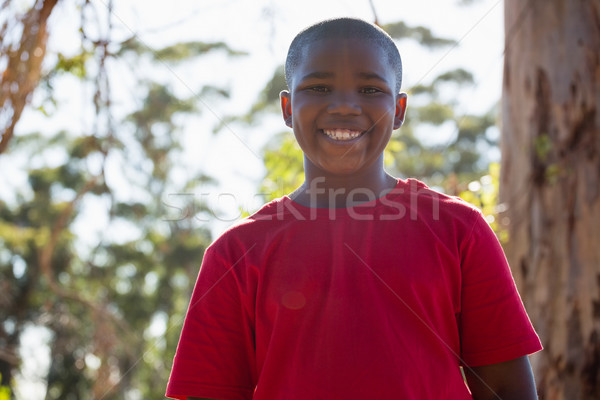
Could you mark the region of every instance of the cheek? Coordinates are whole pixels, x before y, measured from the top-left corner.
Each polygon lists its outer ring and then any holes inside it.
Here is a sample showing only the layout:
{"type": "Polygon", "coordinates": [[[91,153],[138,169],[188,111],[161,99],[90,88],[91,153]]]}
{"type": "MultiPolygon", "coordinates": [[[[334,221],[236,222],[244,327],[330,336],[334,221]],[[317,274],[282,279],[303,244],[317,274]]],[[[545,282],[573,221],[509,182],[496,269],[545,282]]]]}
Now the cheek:
{"type": "Polygon", "coordinates": [[[315,105],[301,104],[303,103],[299,102],[292,110],[292,122],[294,128],[306,129],[311,127],[315,125],[317,113],[315,105]]]}
{"type": "Polygon", "coordinates": [[[382,113],[381,111],[378,119],[380,119],[378,120],[385,123],[385,124],[389,123],[393,124],[393,120],[395,115],[395,104],[386,102],[385,104],[382,104],[380,110],[384,110],[382,113]]]}

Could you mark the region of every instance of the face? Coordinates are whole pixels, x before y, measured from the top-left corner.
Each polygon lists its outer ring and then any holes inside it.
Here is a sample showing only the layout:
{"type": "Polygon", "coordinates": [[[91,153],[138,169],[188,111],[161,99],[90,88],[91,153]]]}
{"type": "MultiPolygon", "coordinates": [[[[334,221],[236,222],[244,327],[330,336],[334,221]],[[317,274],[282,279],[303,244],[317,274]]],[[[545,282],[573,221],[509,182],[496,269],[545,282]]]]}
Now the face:
{"type": "Polygon", "coordinates": [[[315,42],[305,52],[305,60],[296,69],[292,78],[290,92],[281,92],[281,106],[286,124],[292,128],[298,142],[304,153],[306,173],[315,176],[351,175],[383,169],[383,151],[389,140],[393,129],[399,128],[403,121],[406,107],[406,95],[395,93],[395,74],[387,60],[387,56],[380,47],[367,40],[331,38],[315,42]]]}

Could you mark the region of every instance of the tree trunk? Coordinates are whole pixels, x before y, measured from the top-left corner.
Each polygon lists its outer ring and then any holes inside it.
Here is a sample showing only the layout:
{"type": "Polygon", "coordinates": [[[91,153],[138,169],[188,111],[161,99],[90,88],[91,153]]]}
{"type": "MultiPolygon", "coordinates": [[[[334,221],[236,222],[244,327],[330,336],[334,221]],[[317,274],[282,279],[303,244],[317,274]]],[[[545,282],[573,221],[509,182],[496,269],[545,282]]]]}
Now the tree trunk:
{"type": "Polygon", "coordinates": [[[505,249],[525,305],[546,349],[531,357],[540,397],[547,400],[562,399],[600,399],[600,0],[505,0],[505,21],[506,43],[502,109],[502,171],[500,187],[500,201],[507,207],[499,221],[508,229],[509,239],[505,249]]]}

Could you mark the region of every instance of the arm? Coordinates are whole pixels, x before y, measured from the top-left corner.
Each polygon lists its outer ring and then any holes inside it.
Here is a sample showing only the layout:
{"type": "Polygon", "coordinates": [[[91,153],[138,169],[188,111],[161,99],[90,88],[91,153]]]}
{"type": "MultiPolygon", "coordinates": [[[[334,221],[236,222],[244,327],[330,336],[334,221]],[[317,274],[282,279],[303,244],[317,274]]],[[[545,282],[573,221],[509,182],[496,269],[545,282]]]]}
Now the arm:
{"type": "Polygon", "coordinates": [[[248,313],[253,296],[252,290],[255,286],[255,276],[244,266],[246,250],[240,240],[232,239],[234,245],[228,244],[230,239],[219,239],[206,250],[184,322],[166,392],[166,397],[190,400],[237,398],[251,398],[255,385],[253,378],[256,364],[252,316],[248,313]],[[231,254],[234,250],[243,254],[231,254]]]}
{"type": "Polygon", "coordinates": [[[494,399],[511,400],[537,400],[537,395],[532,370],[527,356],[523,356],[512,360],[500,363],[469,368],[465,366],[464,371],[469,387],[475,400],[490,400],[494,399]]]}

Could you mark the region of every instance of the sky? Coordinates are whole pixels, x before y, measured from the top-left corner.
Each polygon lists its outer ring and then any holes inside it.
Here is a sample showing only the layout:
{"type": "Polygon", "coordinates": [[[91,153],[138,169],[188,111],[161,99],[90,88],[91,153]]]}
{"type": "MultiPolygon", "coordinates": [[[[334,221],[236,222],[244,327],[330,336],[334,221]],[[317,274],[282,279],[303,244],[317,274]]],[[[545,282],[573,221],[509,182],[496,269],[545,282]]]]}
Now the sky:
{"type": "MultiPolygon", "coordinates": [[[[240,210],[253,212],[263,201],[256,189],[265,173],[261,156],[263,146],[276,133],[288,130],[278,116],[270,116],[257,126],[232,125],[215,135],[212,129],[226,116],[246,112],[277,66],[283,63],[288,45],[299,30],[324,18],[348,16],[374,20],[374,14],[369,1],[343,0],[290,2],[233,0],[226,2],[215,0],[206,1],[175,0],[168,3],[157,1],[128,0],[115,2],[111,18],[113,40],[123,40],[135,35],[147,47],[155,49],[182,41],[224,42],[234,49],[248,52],[247,56],[232,58],[218,52],[201,57],[198,61],[177,66],[167,65],[150,78],[170,83],[176,93],[183,97],[196,96],[204,83],[230,88],[232,96],[227,100],[199,97],[199,114],[182,121],[184,154],[179,161],[181,173],[174,176],[184,182],[190,174],[205,173],[216,178],[219,186],[194,194],[207,201],[215,217],[210,223],[215,235],[240,217],[240,210]]],[[[427,83],[442,72],[461,67],[471,71],[475,77],[475,86],[461,91],[459,112],[476,114],[488,111],[500,98],[503,55],[503,2],[499,0],[477,0],[466,6],[458,5],[459,0],[442,1],[422,0],[417,2],[384,0],[372,0],[380,24],[399,21],[430,28],[435,35],[457,40],[458,45],[431,52],[409,40],[398,42],[404,65],[404,87],[427,83]]],[[[54,92],[59,104],[57,114],[50,122],[38,112],[27,111],[17,127],[17,134],[40,130],[52,133],[61,130],[88,132],[94,117],[89,107],[90,89],[82,89],[74,78],[63,78],[54,92]]],[[[78,30],[80,19],[72,1],[60,2],[51,17],[47,64],[51,66],[58,51],[68,55],[77,53],[80,47],[78,30]]],[[[0,157],[0,170],[13,172],[0,175],[0,186],[23,187],[27,167],[63,162],[60,157],[51,155],[30,160],[9,160],[0,157]]],[[[111,90],[116,100],[112,111],[123,116],[132,109],[131,94],[139,90],[130,72],[114,67],[111,72],[111,90]]],[[[127,190],[129,186],[116,162],[106,171],[113,187],[121,187],[122,201],[135,200],[136,193],[127,190]]],[[[104,31],[96,32],[94,20],[107,20],[108,0],[92,1],[97,17],[90,14],[86,26],[89,35],[102,37],[104,31]]],[[[453,131],[442,126],[424,133],[430,138],[444,142],[453,131]]],[[[167,209],[175,210],[186,197],[174,192],[163,199],[167,209]]],[[[79,220],[86,231],[101,230],[106,221],[79,220]]],[[[102,204],[89,204],[90,208],[107,206],[102,204]]]]}
{"type": "MultiPolygon", "coordinates": [[[[257,208],[256,186],[264,174],[261,156],[263,146],[273,134],[286,129],[279,118],[267,118],[257,127],[233,125],[216,135],[211,134],[214,127],[227,115],[242,114],[248,109],[277,66],[283,63],[288,45],[299,30],[321,19],[339,16],[360,17],[371,21],[375,18],[369,1],[332,0],[328,1],[277,2],[273,0],[252,1],[234,0],[226,2],[217,0],[205,1],[175,0],[168,3],[157,1],[128,0],[115,2],[112,18],[113,39],[125,39],[135,34],[144,45],[154,49],[184,40],[223,41],[234,49],[248,52],[248,56],[233,59],[220,53],[203,56],[198,62],[177,66],[165,66],[158,79],[170,83],[176,93],[186,97],[197,95],[202,84],[209,83],[231,89],[232,95],[228,101],[199,98],[200,116],[184,120],[183,144],[187,151],[181,161],[185,171],[200,171],[216,177],[220,184],[220,191],[233,194],[243,209],[257,208]]],[[[405,87],[426,83],[441,73],[459,67],[466,68],[475,75],[475,86],[460,93],[460,111],[476,114],[486,112],[500,98],[503,36],[503,2],[499,0],[478,0],[467,6],[457,6],[459,0],[442,1],[422,0],[416,2],[384,0],[372,0],[380,24],[403,20],[410,25],[420,25],[430,28],[436,35],[457,40],[459,45],[436,51],[427,51],[412,41],[404,40],[398,43],[403,58],[405,87]]],[[[60,106],[58,115],[50,122],[37,112],[26,113],[17,127],[17,133],[44,129],[50,133],[61,129],[86,131],[92,120],[91,109],[82,108],[91,94],[78,87],[75,79],[64,79],[55,93],[60,106]]],[[[59,3],[50,20],[52,32],[48,47],[48,66],[53,62],[52,53],[58,51],[74,55],[79,49],[79,18],[71,2],[59,3]]],[[[133,105],[124,104],[137,89],[134,82],[118,78],[127,73],[114,69],[111,78],[113,96],[124,99],[112,112],[124,115],[133,105]]],[[[19,171],[7,178],[14,185],[26,178],[24,161],[19,171]]],[[[92,1],[101,20],[106,13],[108,0],[92,1]]],[[[449,133],[439,128],[429,136],[442,138],[449,133]]],[[[113,176],[117,183],[120,175],[115,172],[113,176]]],[[[232,209],[226,203],[223,209],[232,209]]],[[[96,33],[90,28],[90,35],[96,33]]]]}
{"type": "MultiPolygon", "coordinates": [[[[160,7],[161,2],[131,2],[117,6],[115,19],[133,32],[142,32],[139,37],[149,46],[155,48],[181,40],[225,41],[234,49],[246,51],[251,55],[234,60],[221,55],[210,56],[192,69],[171,69],[175,87],[183,94],[192,94],[200,82],[210,82],[233,89],[231,102],[202,101],[203,119],[186,125],[185,146],[189,150],[185,162],[219,178],[219,196],[209,196],[208,200],[219,217],[214,225],[217,232],[239,217],[239,208],[250,212],[257,209],[262,201],[255,190],[264,173],[261,156],[261,148],[273,134],[287,129],[278,117],[267,118],[257,128],[234,125],[215,136],[208,134],[223,116],[244,113],[250,106],[277,66],[283,63],[289,44],[298,31],[313,23],[326,18],[348,16],[374,20],[374,14],[369,1],[336,0],[291,2],[234,0],[229,2],[209,1],[198,2],[176,1],[169,8],[160,7]]],[[[409,1],[373,0],[374,9],[381,24],[403,20],[410,25],[420,25],[430,28],[436,35],[457,40],[459,45],[436,51],[427,51],[412,41],[405,40],[398,43],[403,58],[405,87],[426,83],[441,73],[460,66],[474,72],[476,85],[462,93],[460,110],[466,113],[485,113],[498,101],[501,91],[503,32],[503,2],[499,0],[479,0],[468,6],[457,6],[458,1],[437,1],[431,0],[409,1]]],[[[440,128],[431,135],[443,139],[451,132],[441,132],[440,128]]]]}
{"type": "MultiPolygon", "coordinates": [[[[216,5],[212,7],[194,6],[206,24],[197,24],[193,19],[179,26],[193,37],[227,42],[234,48],[248,51],[251,55],[234,63],[223,57],[217,59],[220,76],[210,75],[211,79],[233,88],[233,102],[210,104],[215,113],[205,113],[208,126],[200,125],[196,132],[209,130],[222,115],[246,111],[277,66],[283,63],[290,42],[299,30],[324,18],[350,16],[373,20],[373,13],[368,1],[310,1],[281,2],[269,1],[258,7],[258,2],[231,1],[224,10],[216,5]]],[[[398,43],[403,58],[405,87],[409,87],[421,82],[425,83],[441,73],[461,66],[475,73],[476,85],[463,93],[461,109],[466,113],[484,113],[500,98],[501,89],[503,30],[503,3],[497,0],[491,1],[481,0],[468,7],[458,7],[454,1],[373,1],[380,24],[403,20],[410,25],[420,25],[431,28],[435,34],[460,41],[458,46],[437,51],[428,51],[411,41],[405,40],[398,43]]],[[[256,184],[264,174],[260,156],[262,147],[271,134],[287,130],[280,118],[274,116],[258,127],[232,126],[232,130],[224,130],[215,138],[192,133],[188,138],[188,149],[211,149],[207,152],[191,152],[191,162],[200,159],[204,170],[221,177],[221,192],[233,194],[241,208],[250,211],[257,209],[262,199],[255,196],[256,184]]],[[[216,209],[224,210],[218,229],[225,227],[236,217],[237,207],[231,207],[231,197],[213,198],[216,209]]],[[[165,35],[146,35],[147,43],[161,42],[165,35]]],[[[160,21],[152,20],[152,14],[144,15],[150,26],[160,26],[160,21]]],[[[434,132],[442,138],[450,132],[434,132]]],[[[187,81],[191,74],[184,74],[182,80],[187,81]]]]}
{"type": "MultiPolygon", "coordinates": [[[[199,62],[176,67],[167,66],[156,78],[171,83],[176,93],[186,96],[197,95],[198,88],[207,83],[231,88],[232,96],[229,100],[200,99],[200,116],[183,121],[183,143],[186,150],[181,160],[181,170],[204,172],[217,178],[220,186],[211,192],[209,202],[214,207],[215,219],[209,222],[215,234],[239,218],[239,208],[250,211],[261,205],[257,189],[264,173],[260,150],[272,135],[286,129],[281,119],[272,116],[254,128],[235,125],[216,134],[212,133],[213,128],[224,116],[245,113],[278,65],[283,63],[288,45],[299,30],[321,19],[344,16],[356,17],[374,21],[374,15],[369,1],[333,0],[274,1],[173,0],[168,2],[155,0],[116,0],[112,17],[115,38],[127,38],[134,34],[148,47],[157,48],[182,41],[225,41],[231,48],[248,52],[248,56],[232,59],[218,53],[204,57],[199,62]]],[[[458,6],[458,0],[441,1],[435,0],[404,1],[400,0],[372,0],[379,22],[383,24],[402,20],[409,25],[420,25],[430,28],[436,35],[457,40],[459,45],[434,52],[425,50],[409,40],[398,42],[404,65],[405,87],[427,82],[443,72],[459,67],[465,68],[475,75],[475,85],[459,97],[461,111],[465,113],[484,113],[500,99],[503,58],[503,2],[499,0],[477,0],[466,6],[458,6]]],[[[27,111],[17,128],[17,135],[38,130],[50,133],[62,128],[85,130],[91,119],[90,111],[81,106],[91,94],[67,79],[61,82],[56,91],[61,110],[52,121],[47,121],[38,113],[27,111]]],[[[22,353],[25,359],[21,381],[21,397],[34,400],[43,398],[44,384],[40,377],[48,360],[43,349],[44,335],[32,331],[25,337],[22,353]]],[[[74,53],[79,48],[78,18],[73,1],[60,2],[50,19],[51,35],[48,46],[49,65],[55,52],[74,53]]],[[[25,169],[36,162],[60,162],[60,160],[10,160],[4,155],[0,160],[0,187],[18,187],[26,177],[25,169]]],[[[111,80],[116,98],[127,99],[129,92],[136,90],[135,84],[119,78],[119,69],[114,69],[111,80]]],[[[94,240],[93,231],[100,230],[106,221],[88,219],[81,222],[78,228],[82,236],[94,240]]],[[[109,0],[91,0],[99,16],[106,16],[109,0]]],[[[126,187],[126,183],[119,181],[119,171],[108,172],[117,186],[126,187]]],[[[125,112],[133,106],[124,100],[117,111],[125,112]]],[[[134,195],[123,189],[125,197],[134,195]]],[[[176,196],[162,201],[175,201],[176,196]]],[[[443,137],[444,131],[434,134],[443,137]]]]}

